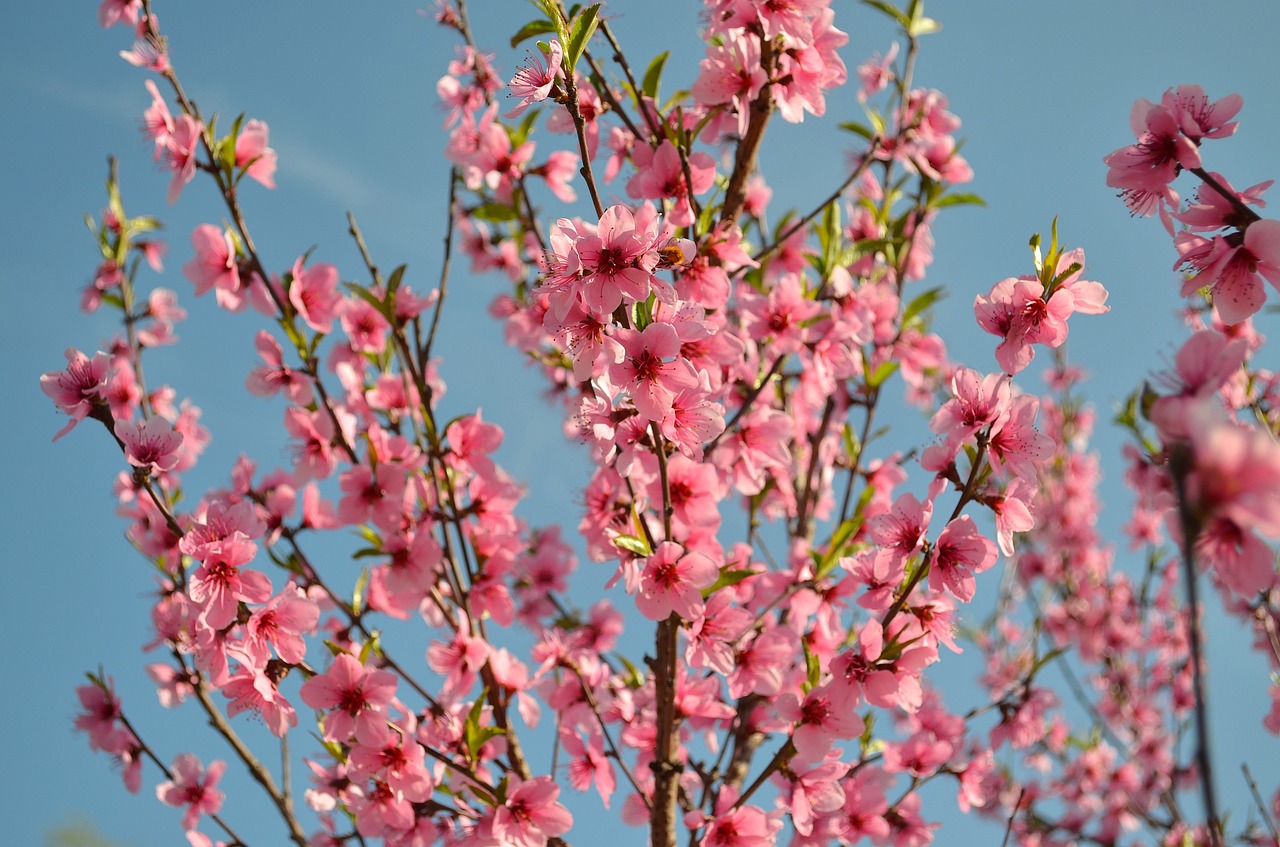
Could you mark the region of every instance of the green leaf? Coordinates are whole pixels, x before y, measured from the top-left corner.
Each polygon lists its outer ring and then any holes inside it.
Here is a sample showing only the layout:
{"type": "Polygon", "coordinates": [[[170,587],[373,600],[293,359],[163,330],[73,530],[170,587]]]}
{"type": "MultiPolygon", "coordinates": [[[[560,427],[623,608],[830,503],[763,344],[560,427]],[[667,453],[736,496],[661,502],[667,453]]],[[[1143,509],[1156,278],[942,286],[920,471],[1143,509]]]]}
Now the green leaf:
{"type": "Polygon", "coordinates": [[[936,287],[925,291],[911,300],[904,311],[901,322],[904,327],[915,317],[946,296],[944,287],[936,287]]]}
{"type": "Polygon", "coordinates": [[[379,634],[375,630],[362,646],[358,658],[362,665],[367,663],[369,656],[375,652],[379,651],[379,634]]]}
{"type": "MultiPolygon", "coordinates": [[[[507,128],[508,134],[513,149],[522,146],[528,138],[540,113],[539,109],[533,109],[526,113],[519,124],[516,126],[507,128]]],[[[514,206],[514,202],[508,205],[514,206]]]]}
{"type": "Polygon", "coordinates": [[[894,361],[887,361],[880,364],[873,373],[867,377],[867,383],[870,388],[877,388],[885,382],[898,368],[900,362],[894,361]]]}
{"type": "Polygon", "coordinates": [[[483,709],[488,688],[484,687],[468,712],[464,728],[464,736],[470,756],[473,760],[483,744],[494,737],[504,733],[501,728],[490,726],[482,727],[479,722],[483,709]]]}
{"type": "Polygon", "coordinates": [[[649,548],[647,543],[642,538],[632,535],[620,535],[613,538],[613,543],[615,546],[639,556],[645,557],[649,556],[653,553],[649,548]]]}
{"type": "Polygon", "coordinates": [[[873,133],[870,128],[860,123],[854,122],[846,122],[838,125],[838,128],[858,135],[869,140],[873,137],[873,133]]]}
{"type": "Polygon", "coordinates": [[[756,571],[744,570],[740,569],[736,570],[732,570],[727,567],[721,570],[718,579],[709,587],[702,590],[702,596],[705,598],[709,597],[717,591],[725,587],[735,585],[755,575],[756,571]]]}
{"type": "Polygon", "coordinates": [[[587,8],[576,18],[565,49],[564,58],[566,73],[572,73],[576,66],[577,61],[585,50],[588,43],[598,25],[598,14],[601,4],[595,4],[587,8]]]}
{"type": "Polygon", "coordinates": [[[510,44],[513,48],[529,38],[548,33],[554,33],[558,30],[547,20],[543,19],[536,19],[525,24],[510,40],[510,44]]]}
{"type": "Polygon", "coordinates": [[[127,221],[126,228],[130,233],[134,234],[163,229],[163,225],[160,220],[152,216],[140,216],[127,221]]]}
{"type": "Polygon", "coordinates": [[[818,685],[821,679],[821,666],[819,657],[812,651],[807,640],[801,639],[805,657],[806,665],[806,683],[804,689],[806,694],[818,685]]]}
{"type": "Polygon", "coordinates": [[[833,534],[825,552],[819,561],[815,570],[815,578],[820,579],[826,576],[833,570],[844,551],[849,540],[855,535],[862,525],[863,521],[860,516],[856,515],[843,521],[833,534]]]}
{"type": "Polygon", "coordinates": [[[930,204],[930,208],[943,208],[951,206],[964,205],[973,205],[986,206],[985,201],[979,195],[971,193],[960,193],[956,194],[947,194],[930,204]]]}
{"type": "Polygon", "coordinates": [[[568,44],[568,29],[558,3],[554,0],[532,0],[533,4],[540,10],[552,26],[562,44],[568,44]]]}
{"type": "Polygon", "coordinates": [[[403,264],[394,269],[390,275],[387,286],[387,296],[386,298],[388,306],[394,303],[394,296],[401,283],[404,274],[408,266],[403,264]]]}
{"type": "Polygon", "coordinates": [[[353,614],[357,616],[361,614],[366,590],[370,579],[370,570],[367,568],[363,568],[353,590],[352,606],[353,614]]]}
{"type": "Polygon", "coordinates": [[[921,15],[913,19],[907,29],[907,34],[911,37],[918,37],[936,32],[941,29],[941,25],[934,19],[921,15]]]}
{"type": "Polygon", "coordinates": [[[351,283],[344,283],[344,286],[352,293],[369,304],[391,324],[395,325],[395,319],[393,314],[387,303],[366,288],[360,285],[351,283]]]}
{"type": "Polygon", "coordinates": [[[656,102],[659,96],[660,83],[665,64],[669,56],[669,51],[665,51],[654,58],[648,67],[643,77],[642,84],[642,92],[656,102]]]}
{"type": "Polygon", "coordinates": [[[1028,673],[1026,679],[1031,679],[1046,665],[1066,652],[1065,648],[1054,648],[1037,660],[1028,673]]]}
{"type": "Polygon", "coordinates": [[[901,11],[889,3],[878,0],[862,0],[863,3],[884,13],[892,18],[905,28],[909,28],[911,24],[910,19],[901,11]]]}
{"type": "Polygon", "coordinates": [[[516,220],[518,216],[517,212],[511,205],[495,203],[486,203],[471,210],[473,216],[488,222],[503,222],[516,220]]]}
{"type": "Polygon", "coordinates": [[[624,666],[627,672],[622,676],[628,688],[637,689],[643,686],[645,678],[633,663],[624,656],[618,653],[617,658],[624,666]]]}

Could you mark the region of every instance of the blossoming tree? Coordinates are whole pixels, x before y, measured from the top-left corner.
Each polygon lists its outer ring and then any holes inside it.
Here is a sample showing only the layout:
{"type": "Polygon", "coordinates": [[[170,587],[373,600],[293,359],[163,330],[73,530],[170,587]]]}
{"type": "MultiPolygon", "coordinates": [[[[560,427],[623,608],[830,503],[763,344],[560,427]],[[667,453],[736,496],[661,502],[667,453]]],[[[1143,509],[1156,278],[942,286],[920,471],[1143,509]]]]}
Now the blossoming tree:
{"type": "MultiPolygon", "coordinates": [[[[216,121],[185,89],[149,0],[105,0],[99,21],[136,30],[124,59],[148,71],[143,127],[177,202],[215,201],[181,271],[199,298],[258,323],[250,393],[281,397],[292,454],[280,468],[243,455],[214,491],[181,490],[210,436],[175,388],[148,384],[143,366],[187,315],[169,290],[142,286],[142,266],[159,267],[158,220],[128,214],[114,166],[96,233],[100,264],[81,306],[118,312],[122,330],[106,352],[71,350],[40,385],[73,426],[98,421],[123,458],[117,490],[131,543],[160,573],[148,670],[163,705],[197,710],[220,746],[207,766],[192,750],[158,750],[100,671],[79,689],[78,729],[123,764],[125,787],[184,810],[180,825],[193,845],[386,843],[393,846],[577,844],[566,792],[589,792],[652,845],[925,844],[935,840],[939,803],[993,819],[1018,844],[1275,843],[1275,794],[1219,806],[1211,766],[1196,576],[1204,574],[1271,661],[1279,660],[1274,540],[1280,533],[1277,379],[1254,362],[1263,340],[1252,324],[1280,275],[1280,224],[1257,214],[1269,182],[1240,191],[1212,168],[1207,141],[1233,134],[1241,102],[1184,84],[1133,108],[1134,142],[1106,156],[1107,182],[1136,216],[1158,216],[1174,240],[1190,332],[1163,383],[1136,391],[1119,419],[1134,437],[1125,478],[1138,500],[1126,533],[1147,551],[1144,569],[1118,567],[1097,529],[1097,459],[1085,449],[1092,422],[1064,348],[1073,315],[1104,316],[1108,291],[1086,277],[1084,250],[1034,235],[1027,267],[974,298],[975,322],[994,337],[995,373],[953,362],[931,319],[942,289],[925,287],[937,215],[981,200],[961,188],[972,178],[945,95],[914,79],[921,42],[939,27],[918,1],[864,5],[899,28],[897,42],[848,71],[848,40],[828,0],[707,0],[699,73],[663,96],[666,54],[644,58],[612,33],[606,8],[539,0],[511,42],[531,44],[525,64],[505,75],[472,36],[465,4],[443,0],[435,16],[459,41],[436,91],[446,108],[450,189],[439,284],[414,290],[402,265],[385,274],[350,216],[359,272],[310,258],[270,267],[253,236],[252,191],[275,188],[276,155],[264,120],[216,121]],[[504,431],[476,410],[447,410],[436,342],[451,280],[465,258],[471,273],[499,273],[510,283],[490,310],[545,381],[593,469],[563,526],[531,527],[519,515],[522,487],[494,458],[504,431]],[[831,91],[854,85],[864,113],[846,124],[854,155],[825,198],[800,211],[779,212],[756,164],[769,127],[824,116],[831,91]],[[228,766],[246,770],[278,815],[282,831],[247,832],[217,785],[228,766]],[[930,678],[960,647],[964,622],[986,665],[978,701],[961,706],[930,678]],[[917,444],[880,425],[900,402],[919,409],[933,435],[917,444]],[[1020,377],[1037,354],[1054,358],[1049,395],[1036,395],[1020,377]],[[280,741],[279,755],[250,748],[239,723],[256,718],[280,741]],[[1081,678],[1067,702],[1041,678],[1052,663],[1081,678]],[[290,766],[300,761],[312,778],[300,805],[290,766]],[[589,604],[573,602],[570,579],[592,586],[589,604]],[[349,558],[331,539],[360,538],[349,558]]],[[[1280,706],[1253,722],[1280,732],[1280,706]]]]}

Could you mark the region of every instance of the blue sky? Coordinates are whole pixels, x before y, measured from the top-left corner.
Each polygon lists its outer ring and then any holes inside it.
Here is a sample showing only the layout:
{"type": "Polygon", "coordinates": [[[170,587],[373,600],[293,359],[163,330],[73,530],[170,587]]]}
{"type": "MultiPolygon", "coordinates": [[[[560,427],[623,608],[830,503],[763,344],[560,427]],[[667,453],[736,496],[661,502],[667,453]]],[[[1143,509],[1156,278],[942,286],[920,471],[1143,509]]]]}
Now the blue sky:
{"type": "MultiPolygon", "coordinates": [[[[71,731],[75,687],[85,670],[104,665],[154,743],[172,757],[199,731],[194,714],[155,708],[138,650],[148,638],[148,570],[125,543],[110,492],[120,458],[101,429],[85,424],[54,446],[48,440],[63,423],[37,385],[39,373],[60,367],[67,345],[92,351],[115,330],[108,315],[80,315],[77,295],[95,267],[94,247],[80,219],[103,208],[107,154],[119,155],[126,210],[161,216],[168,226],[167,274],[141,280],[171,288],[198,318],[178,327],[183,343],[150,355],[149,380],[171,383],[201,406],[215,442],[186,484],[192,492],[220,484],[241,450],[271,465],[283,460],[279,405],[242,396],[258,322],[195,301],[179,267],[190,258],[191,227],[222,218],[210,188],[197,180],[172,208],[139,129],[147,75],[116,57],[131,41],[125,29],[99,30],[93,3],[27,3],[10,12],[0,34],[0,92],[8,119],[0,140],[0,241],[6,257],[2,382],[9,404],[0,472],[12,645],[0,661],[6,682],[0,710],[11,739],[0,795],[9,798],[5,842],[32,846],[70,816],[81,815],[116,843],[148,847],[184,843],[177,814],[150,799],[154,769],[137,799],[124,794],[106,762],[71,731]]],[[[1241,134],[1206,148],[1208,165],[1244,187],[1276,174],[1280,115],[1274,36],[1280,29],[1280,3],[1082,2],[935,2],[927,5],[944,30],[924,40],[916,81],[948,95],[987,207],[960,209],[940,220],[929,284],[950,287],[937,319],[956,360],[994,370],[993,341],[973,324],[971,300],[1003,277],[1028,272],[1027,238],[1057,215],[1064,240],[1087,250],[1087,275],[1111,289],[1110,315],[1072,320],[1071,358],[1095,375],[1088,389],[1104,419],[1113,403],[1170,357],[1178,333],[1173,248],[1156,222],[1131,219],[1106,185],[1102,156],[1127,142],[1131,102],[1182,83],[1199,83],[1214,97],[1237,91],[1244,97],[1241,134]]],[[[434,88],[455,41],[409,3],[160,3],[156,7],[183,82],[204,111],[266,119],[280,160],[277,192],[251,188],[246,196],[251,226],[269,264],[282,269],[311,247],[350,280],[363,274],[346,230],[345,210],[354,210],[380,265],[410,264],[407,282],[424,291],[437,277],[447,171],[434,88]]],[[[509,351],[483,309],[502,284],[497,278],[469,278],[461,267],[454,274],[443,336],[446,417],[480,407],[508,432],[500,459],[532,492],[523,514],[533,522],[577,522],[575,489],[585,477],[584,459],[560,436],[557,416],[541,405],[539,377],[509,351]]],[[[1275,739],[1262,734],[1266,668],[1230,647],[1238,635],[1218,627],[1209,635],[1219,779],[1227,795],[1243,795],[1237,765],[1247,755],[1256,773],[1276,755],[1275,739]]],[[[830,99],[826,119],[775,128],[763,151],[763,170],[779,204],[807,209],[828,192],[850,144],[834,124],[860,117],[850,89],[830,99]]],[[[611,22],[636,65],[670,48],[666,88],[686,87],[702,53],[692,2],[618,0],[611,22]]],[[[888,46],[891,32],[858,4],[837,2],[837,25],[851,34],[844,56],[850,67],[888,46]]],[[[520,0],[472,0],[476,39],[498,47],[533,11],[520,0]]],[[[1103,526],[1113,530],[1124,520],[1117,435],[1103,430],[1096,441],[1109,477],[1103,526]]],[[[501,49],[498,69],[508,77],[521,54],[501,49]]],[[[251,820],[263,811],[250,805],[227,809],[234,821],[251,820]]],[[[583,574],[584,591],[600,584],[599,573],[583,574]]]]}

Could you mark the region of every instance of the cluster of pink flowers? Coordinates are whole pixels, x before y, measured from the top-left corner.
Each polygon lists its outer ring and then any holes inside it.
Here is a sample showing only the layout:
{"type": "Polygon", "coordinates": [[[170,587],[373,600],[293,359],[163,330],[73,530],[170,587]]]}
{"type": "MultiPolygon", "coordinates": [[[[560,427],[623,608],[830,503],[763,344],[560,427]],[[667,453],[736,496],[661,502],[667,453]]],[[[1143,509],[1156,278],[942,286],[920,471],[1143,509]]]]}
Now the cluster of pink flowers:
{"type": "MultiPolygon", "coordinates": [[[[1023,843],[1114,842],[1141,821],[1172,845],[1187,831],[1173,794],[1192,785],[1193,766],[1171,752],[1193,703],[1186,620],[1171,559],[1139,590],[1116,568],[1095,529],[1097,468],[1083,449],[1089,414],[1070,399],[1073,374],[1056,373],[1057,399],[1037,397],[1014,383],[1040,345],[1061,353],[1071,313],[1105,314],[1107,289],[1084,278],[1084,251],[1035,244],[1035,274],[1005,279],[974,301],[978,325],[998,338],[996,374],[954,364],[928,319],[937,291],[913,291],[933,258],[932,219],[973,176],[953,137],[961,124],[938,91],[913,87],[896,45],[858,68],[859,98],[882,119],[836,194],[805,215],[768,215],[772,195],[753,159],[769,116],[820,116],[847,74],[829,0],[706,2],[708,52],[686,94],[660,106],[654,83],[618,85],[581,71],[601,21],[594,5],[568,20],[555,2],[524,32],[555,34],[509,82],[514,109],[500,115],[495,58],[471,46],[463,11],[442,0],[437,19],[469,38],[438,83],[455,177],[454,238],[476,272],[502,271],[511,287],[492,304],[510,343],[539,364],[593,463],[575,539],[526,524],[516,511],[525,491],[498,462],[504,431],[475,410],[445,417],[433,326],[441,301],[369,266],[370,283],[341,285],[337,266],[305,257],[272,273],[256,253],[234,184],[246,175],[271,188],[277,159],[259,120],[216,139],[185,96],[175,118],[153,82],[143,129],[172,177],[170,200],[200,171],[216,183],[232,224],[196,226],[184,276],[223,309],[267,315],[246,385],[255,396],[282,396],[291,456],[278,468],[239,458],[225,487],[179,500],[180,482],[208,441],[195,409],[141,380],[142,351],[171,341],[182,312],[167,292],[138,301],[131,252],[160,269],[150,218],[126,218],[114,179],[98,239],[103,259],[84,304],[118,308],[127,332],[92,358],[73,349],[41,386],[71,423],[91,418],[107,425],[124,457],[117,491],[132,543],[161,569],[149,671],[165,707],[195,702],[219,733],[238,740],[227,719],[250,712],[278,737],[312,735],[305,820],[259,761],[232,744],[300,846],[380,838],[390,847],[561,847],[574,827],[557,778],[650,830],[652,843],[731,847],[857,843],[917,847],[935,838],[919,787],[937,779],[953,788],[957,809],[989,813],[1023,843]],[[959,647],[962,610],[995,587],[986,575],[1003,555],[1040,608],[1022,622],[1011,591],[998,598],[998,621],[979,637],[989,701],[959,712],[926,673],[959,647]],[[1099,736],[1075,730],[1037,674],[1069,649],[1092,676],[1099,736]],[[876,418],[897,398],[928,411],[931,443],[883,448],[876,418]],[[321,550],[330,532],[358,537],[361,576],[347,590],[321,550]],[[533,176],[560,202],[576,202],[580,175],[595,208],[542,223],[533,176]],[[583,610],[568,598],[580,548],[599,567],[580,574],[606,594],[583,610]],[[653,625],[643,664],[616,652],[624,626],[653,625]],[[603,183],[623,176],[630,204],[602,204],[592,165],[604,150],[603,183]],[[533,164],[538,118],[573,145],[533,164]],[[526,733],[551,725],[552,769],[526,754],[526,733]],[[386,618],[423,627],[422,645],[405,647],[401,623],[380,631],[386,618]]],[[[1159,440],[1133,462],[1134,537],[1158,545],[1161,520],[1193,541],[1202,563],[1265,634],[1274,634],[1275,555],[1261,538],[1280,536],[1280,449],[1229,414],[1251,407],[1274,419],[1280,380],[1244,367],[1256,339],[1225,303],[1249,272],[1271,277],[1275,228],[1245,214],[1264,189],[1209,195],[1180,212],[1169,185],[1180,168],[1200,169],[1199,142],[1230,133],[1238,101],[1210,104],[1187,86],[1134,112],[1139,143],[1109,156],[1113,183],[1137,212],[1164,211],[1198,234],[1178,237],[1183,260],[1213,274],[1220,326],[1195,334],[1146,412],[1159,440]]],[[[156,790],[198,846],[204,816],[223,828],[222,764],[180,753],[156,790]]],[[[125,719],[110,682],[79,689],[90,744],[124,761],[126,786],[139,789],[142,757],[162,761],[125,719]]],[[[110,1],[99,18],[136,25],[142,40],[128,58],[176,83],[153,19],[138,2],[110,1]]],[[[910,41],[931,29],[915,16],[894,16],[910,41]]]]}
{"type": "Polygon", "coordinates": [[[1107,184],[1120,189],[1123,201],[1137,215],[1159,214],[1172,236],[1174,220],[1185,228],[1174,237],[1179,259],[1175,266],[1187,273],[1182,295],[1186,297],[1201,289],[1208,289],[1217,312],[1226,324],[1237,324],[1258,312],[1266,299],[1261,277],[1280,289],[1280,222],[1261,219],[1249,206],[1265,207],[1262,195],[1272,180],[1238,192],[1222,175],[1204,170],[1200,147],[1205,140],[1229,137],[1239,125],[1233,120],[1243,104],[1239,94],[1211,101],[1200,86],[1185,85],[1166,91],[1158,105],[1141,99],[1134,106],[1130,124],[1138,141],[1105,157],[1109,170],[1107,184]],[[1193,200],[1183,208],[1171,183],[1186,169],[1202,180],[1193,200]]]}

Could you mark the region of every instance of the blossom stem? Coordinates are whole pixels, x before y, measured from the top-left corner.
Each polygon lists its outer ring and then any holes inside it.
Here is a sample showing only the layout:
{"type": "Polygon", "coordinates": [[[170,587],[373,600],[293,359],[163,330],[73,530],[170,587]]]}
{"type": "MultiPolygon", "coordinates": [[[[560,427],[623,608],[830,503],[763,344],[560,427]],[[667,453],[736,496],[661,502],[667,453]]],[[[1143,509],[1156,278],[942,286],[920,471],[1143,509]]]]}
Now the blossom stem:
{"type": "Polygon", "coordinates": [[[813,530],[811,510],[816,500],[813,489],[816,483],[815,476],[820,457],[820,447],[827,434],[835,407],[835,396],[829,396],[824,406],[823,414],[818,428],[810,442],[810,455],[799,497],[796,527],[794,538],[810,540],[813,530]]]}
{"type": "MultiPolygon", "coordinates": [[[[583,694],[595,717],[612,756],[618,763],[627,779],[648,810],[652,811],[652,802],[641,788],[617,747],[601,713],[600,705],[577,665],[570,665],[570,669],[576,676],[583,694]]],[[[557,743],[555,750],[559,748],[557,743]]]]}
{"type": "MultiPolygon", "coordinates": [[[[600,95],[602,100],[609,105],[612,110],[632,134],[635,138],[640,139],[645,137],[624,109],[618,99],[614,97],[601,69],[589,51],[584,51],[583,56],[592,72],[600,80],[601,85],[597,87],[597,91],[600,95]]],[[[625,65],[625,58],[621,63],[625,65]]]]}
{"type": "MultiPolygon", "coordinates": [[[[133,724],[128,719],[121,709],[115,717],[125,729],[127,729],[137,743],[142,753],[155,764],[168,781],[176,781],[176,777],[157,755],[151,747],[143,740],[133,724]]],[[[231,839],[234,843],[249,847],[249,842],[243,840],[217,813],[208,815],[231,839]]]]}
{"type": "Polygon", "coordinates": [[[174,656],[189,673],[194,693],[208,717],[210,726],[227,741],[255,780],[259,783],[277,809],[290,832],[290,839],[300,847],[308,847],[308,840],[291,808],[269,772],[243,742],[211,699],[199,674],[190,672],[180,654],[175,651],[174,656]]]}
{"type": "Polygon", "coordinates": [[[1197,167],[1187,169],[1204,183],[1229,202],[1235,211],[1250,222],[1260,220],[1261,216],[1251,209],[1233,192],[1226,187],[1212,174],[1202,167],[1197,167]]]}
{"type": "Polygon", "coordinates": [[[736,150],[733,170],[729,179],[719,219],[723,222],[736,222],[746,200],[745,186],[755,166],[756,158],[768,122],[774,109],[772,94],[772,73],[775,69],[773,41],[761,38],[760,64],[769,79],[761,88],[757,96],[750,105],[747,129],[736,150]]]}
{"type": "Polygon", "coordinates": [[[796,749],[791,738],[788,738],[757,777],[742,793],[733,804],[733,809],[738,809],[763,785],[765,781],[794,756],[796,749]]]}
{"type": "Polygon", "coordinates": [[[1186,481],[1192,467],[1192,458],[1188,447],[1182,445],[1170,450],[1170,472],[1175,486],[1182,537],[1182,559],[1187,605],[1187,618],[1190,661],[1192,668],[1194,703],[1194,716],[1197,738],[1196,755],[1200,786],[1207,819],[1206,825],[1211,847],[1221,847],[1222,839],[1212,774],[1206,691],[1202,656],[1203,638],[1200,627],[1197,574],[1195,564],[1194,547],[1202,528],[1202,521],[1196,513],[1186,488],[1186,481]]]}
{"type": "MultiPolygon", "coordinates": [[[[844,193],[863,173],[874,159],[873,152],[883,140],[879,133],[870,139],[868,148],[855,167],[841,184],[829,195],[804,216],[798,219],[773,241],[760,248],[751,258],[758,262],[775,252],[791,237],[803,227],[814,220],[825,209],[840,198],[844,193]]],[[[735,275],[743,273],[751,266],[745,265],[734,273],[735,275]]]]}
{"type": "MultiPolygon", "coordinates": [[[[640,111],[651,133],[651,147],[656,147],[663,134],[656,122],[655,116],[643,105],[642,91],[620,46],[607,22],[601,21],[599,30],[614,51],[613,59],[621,68],[640,104],[640,111]]],[[[633,125],[629,125],[637,138],[642,138],[641,134],[635,130],[633,125]]]]}
{"type": "Polygon", "coordinates": [[[866,413],[862,429],[857,446],[855,455],[850,458],[849,472],[843,497],[837,527],[844,523],[849,517],[849,508],[855,480],[858,475],[862,457],[868,440],[878,401],[879,393],[879,386],[871,389],[866,401],[866,413]]]}
{"type": "Polygon", "coordinates": [[[600,199],[592,170],[590,154],[585,132],[585,123],[580,110],[577,84],[572,71],[565,71],[565,88],[567,96],[567,108],[574,125],[582,161],[582,165],[579,171],[585,182],[597,217],[603,216],[604,208],[600,199]]]}
{"type": "Polygon", "coordinates": [[[704,450],[704,460],[711,454],[722,440],[733,428],[741,418],[749,409],[775,375],[779,372],[786,357],[786,353],[777,357],[768,370],[760,379],[745,398],[726,424],[724,430],[711,441],[704,450]]]}
{"type": "MultiPolygon", "coordinates": [[[[438,292],[438,298],[433,310],[432,318],[425,345],[417,345],[420,352],[419,359],[425,367],[429,361],[448,288],[448,280],[450,273],[455,222],[456,190],[459,175],[456,167],[451,169],[449,183],[446,230],[443,240],[443,254],[438,292]]],[[[422,396],[424,405],[430,405],[429,396],[422,396]]]]}

